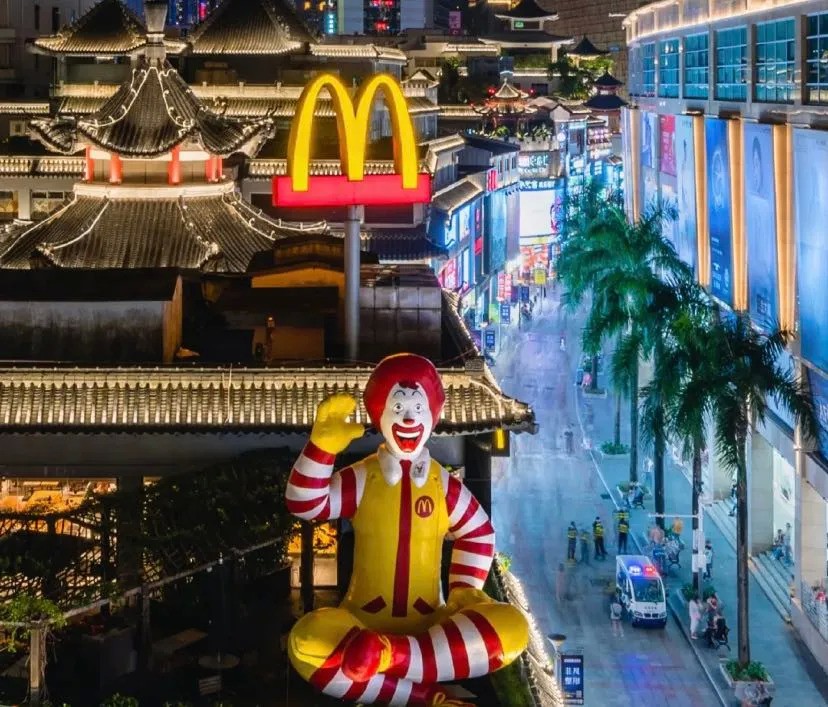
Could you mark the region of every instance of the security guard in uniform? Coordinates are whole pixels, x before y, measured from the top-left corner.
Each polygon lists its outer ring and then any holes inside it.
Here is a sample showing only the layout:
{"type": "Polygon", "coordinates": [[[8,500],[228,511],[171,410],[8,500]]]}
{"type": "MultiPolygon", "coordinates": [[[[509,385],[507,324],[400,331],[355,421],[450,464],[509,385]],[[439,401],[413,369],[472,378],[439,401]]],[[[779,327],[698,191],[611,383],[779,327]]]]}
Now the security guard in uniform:
{"type": "Polygon", "coordinates": [[[629,523],[628,519],[622,516],[619,520],[618,525],[618,554],[627,554],[627,544],[629,529],[629,523]]]}
{"type": "Polygon", "coordinates": [[[595,555],[595,559],[605,559],[607,555],[604,543],[604,528],[600,518],[597,515],[593,523],[593,531],[595,555]]]}
{"type": "Polygon", "coordinates": [[[568,548],[567,553],[567,561],[574,564],[575,562],[575,556],[578,532],[574,521],[570,523],[570,524],[567,530],[567,544],[568,548]]]}

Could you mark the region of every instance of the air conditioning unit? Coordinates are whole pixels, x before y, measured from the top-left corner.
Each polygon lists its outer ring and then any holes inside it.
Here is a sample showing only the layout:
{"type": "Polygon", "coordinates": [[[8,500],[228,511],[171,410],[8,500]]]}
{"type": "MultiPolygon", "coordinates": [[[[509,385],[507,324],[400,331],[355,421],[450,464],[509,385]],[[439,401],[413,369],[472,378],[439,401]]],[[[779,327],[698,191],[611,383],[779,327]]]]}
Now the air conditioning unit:
{"type": "Polygon", "coordinates": [[[19,120],[11,120],[10,123],[10,137],[27,137],[27,121],[19,120]]]}

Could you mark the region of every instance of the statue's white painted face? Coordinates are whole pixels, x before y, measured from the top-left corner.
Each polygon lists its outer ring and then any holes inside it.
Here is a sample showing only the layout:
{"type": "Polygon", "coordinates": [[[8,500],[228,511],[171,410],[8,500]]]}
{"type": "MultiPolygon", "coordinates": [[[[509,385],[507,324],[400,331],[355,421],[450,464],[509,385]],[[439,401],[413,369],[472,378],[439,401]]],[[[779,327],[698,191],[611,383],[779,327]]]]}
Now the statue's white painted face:
{"type": "Polygon", "coordinates": [[[408,388],[395,384],[389,393],[380,422],[381,432],[386,442],[388,451],[394,456],[403,460],[412,460],[418,457],[431,434],[434,424],[426,393],[418,383],[416,388],[408,388]]]}

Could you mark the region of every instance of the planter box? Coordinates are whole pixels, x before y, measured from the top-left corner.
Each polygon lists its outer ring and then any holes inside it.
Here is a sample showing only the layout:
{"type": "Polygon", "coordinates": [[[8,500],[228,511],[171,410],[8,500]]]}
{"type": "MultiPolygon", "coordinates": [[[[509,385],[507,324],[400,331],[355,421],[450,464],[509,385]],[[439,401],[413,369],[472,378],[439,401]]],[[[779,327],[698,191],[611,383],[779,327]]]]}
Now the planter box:
{"type": "Polygon", "coordinates": [[[734,680],[726,668],[726,661],[722,660],[719,665],[720,671],[729,687],[733,689],[735,698],[741,703],[756,704],[769,704],[769,700],[775,695],[775,684],[771,678],[766,681],[740,681],[734,680]],[[761,694],[763,701],[755,701],[761,694]]]}
{"type": "Polygon", "coordinates": [[[616,454],[612,453],[608,453],[599,448],[600,453],[602,457],[607,459],[628,460],[630,456],[629,452],[620,453],[616,454]]]}
{"type": "Polygon", "coordinates": [[[588,388],[582,390],[583,394],[585,397],[605,399],[607,398],[607,393],[606,389],[598,389],[593,391],[588,388]]]}

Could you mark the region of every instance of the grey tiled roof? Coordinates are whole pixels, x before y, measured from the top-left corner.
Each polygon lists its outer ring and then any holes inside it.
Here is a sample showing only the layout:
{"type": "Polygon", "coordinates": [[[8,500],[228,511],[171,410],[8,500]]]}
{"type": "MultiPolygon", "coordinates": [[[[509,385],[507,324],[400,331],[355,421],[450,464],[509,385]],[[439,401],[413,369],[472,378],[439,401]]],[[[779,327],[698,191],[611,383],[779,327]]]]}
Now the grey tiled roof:
{"type": "MultiPolygon", "coordinates": [[[[43,264],[65,268],[165,268],[198,269],[221,272],[244,272],[253,254],[271,247],[275,239],[297,234],[299,229],[274,221],[238,197],[232,182],[187,190],[163,187],[139,189],[124,186],[111,188],[104,185],[77,185],[73,200],[43,221],[16,231],[0,247],[0,268],[27,268],[43,264]]],[[[325,226],[315,226],[313,233],[323,231],[325,226]]]]}
{"type": "Polygon", "coordinates": [[[470,201],[477,196],[484,192],[479,186],[469,179],[464,179],[435,194],[432,199],[431,206],[449,214],[470,201]]]}
{"type": "Polygon", "coordinates": [[[584,105],[590,109],[601,110],[619,110],[628,103],[616,94],[596,94],[585,101],[584,105]]]}
{"type": "MultiPolygon", "coordinates": [[[[214,368],[32,369],[14,368],[0,369],[0,423],[5,431],[180,431],[184,430],[270,432],[306,432],[311,427],[318,404],[333,392],[348,392],[360,400],[354,420],[368,425],[368,418],[360,398],[372,368],[296,368],[246,369],[214,368]]],[[[535,431],[534,411],[526,404],[505,396],[486,370],[473,374],[457,368],[440,370],[447,395],[443,418],[438,426],[437,435],[480,433],[502,428],[518,431],[535,431]]]]}
{"type": "Polygon", "coordinates": [[[125,83],[92,114],[76,119],[62,117],[32,121],[31,126],[35,135],[51,149],[66,153],[77,152],[87,141],[107,151],[134,157],[156,157],[167,153],[174,147],[189,139],[196,141],[209,153],[225,157],[241,150],[252,154],[271,133],[273,123],[268,119],[242,121],[222,116],[206,108],[171,65],[165,62],[162,66],[142,60],[133,70],[131,79],[125,83]]]}
{"type": "Polygon", "coordinates": [[[283,54],[303,49],[305,45],[318,41],[289,4],[279,0],[224,0],[211,14],[191,32],[189,39],[192,54],[283,54]]]}
{"type": "MultiPolygon", "coordinates": [[[[360,236],[361,249],[375,255],[381,262],[394,261],[417,261],[429,259],[445,259],[447,255],[447,250],[429,239],[424,224],[412,227],[404,227],[382,228],[372,227],[364,229],[360,236]]],[[[336,236],[343,237],[343,233],[337,231],[336,236]]]]}
{"type": "Polygon", "coordinates": [[[96,5],[79,17],[75,23],[64,28],[56,35],[35,39],[34,44],[37,48],[50,53],[63,54],[125,54],[144,46],[146,42],[146,30],[141,20],[120,0],[101,0],[96,5]]]}
{"type": "Polygon", "coordinates": [[[497,13],[497,17],[505,18],[506,17],[516,19],[536,19],[552,17],[556,17],[557,13],[554,11],[548,11],[538,6],[534,0],[522,0],[518,5],[511,10],[504,13],[497,13]]]}

